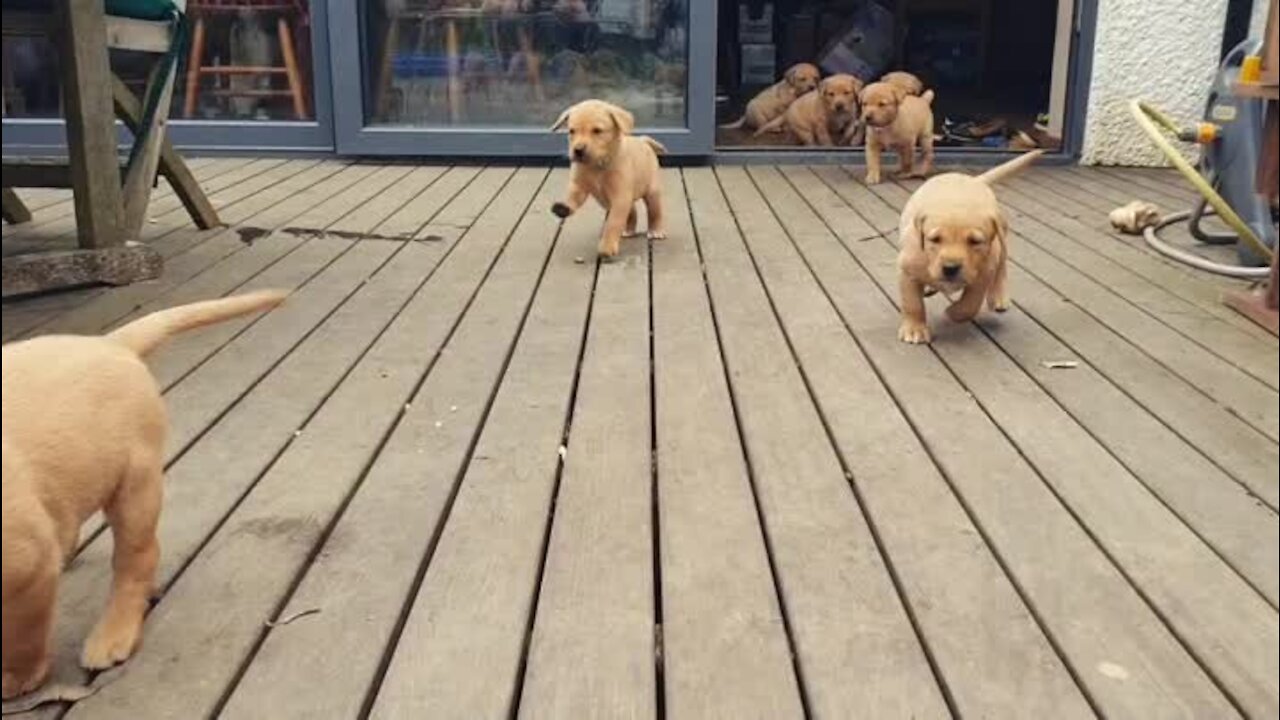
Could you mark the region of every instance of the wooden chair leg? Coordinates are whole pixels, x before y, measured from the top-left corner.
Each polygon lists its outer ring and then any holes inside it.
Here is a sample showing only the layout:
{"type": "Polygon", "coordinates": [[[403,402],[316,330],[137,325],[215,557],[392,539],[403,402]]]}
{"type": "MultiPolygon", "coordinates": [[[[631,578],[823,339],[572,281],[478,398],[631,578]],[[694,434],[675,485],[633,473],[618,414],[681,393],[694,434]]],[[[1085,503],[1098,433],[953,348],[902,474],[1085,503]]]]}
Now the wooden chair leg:
{"type": "Polygon", "coordinates": [[[33,218],[29,210],[17,195],[13,189],[9,188],[3,188],[3,220],[11,224],[20,224],[28,222],[33,218]]]}
{"type": "Polygon", "coordinates": [[[123,209],[110,83],[108,50],[101,39],[107,34],[102,0],[72,0],[64,7],[60,64],[63,74],[63,96],[66,109],[65,124],[79,247],[86,249],[108,248],[123,245],[126,239],[123,229],[123,209]]]}
{"type": "MultiPolygon", "coordinates": [[[[196,225],[202,230],[221,226],[221,222],[213,206],[186,164],[174,148],[167,134],[161,141],[159,170],[166,178],[196,225]]],[[[113,99],[117,116],[136,137],[140,131],[142,119],[142,106],[138,99],[119,77],[112,74],[113,99]]]]}
{"type": "Polygon", "coordinates": [[[197,108],[202,62],[206,40],[206,25],[202,16],[195,19],[187,68],[183,115],[186,118],[193,118],[197,108]]]}
{"type": "Polygon", "coordinates": [[[148,97],[159,84],[159,94],[155,114],[149,127],[140,126],[147,118],[139,116],[138,129],[134,131],[134,142],[144,143],[139,150],[131,154],[132,161],[127,170],[123,187],[124,226],[127,238],[135,238],[139,235],[157,173],[165,140],[168,116],[177,72],[176,66],[170,65],[167,72],[153,71],[142,97],[148,97]]]}
{"type": "Polygon", "coordinates": [[[288,21],[284,16],[277,19],[278,36],[291,94],[295,116],[299,120],[307,120],[308,116],[300,69],[298,64],[290,26],[288,21]]]}

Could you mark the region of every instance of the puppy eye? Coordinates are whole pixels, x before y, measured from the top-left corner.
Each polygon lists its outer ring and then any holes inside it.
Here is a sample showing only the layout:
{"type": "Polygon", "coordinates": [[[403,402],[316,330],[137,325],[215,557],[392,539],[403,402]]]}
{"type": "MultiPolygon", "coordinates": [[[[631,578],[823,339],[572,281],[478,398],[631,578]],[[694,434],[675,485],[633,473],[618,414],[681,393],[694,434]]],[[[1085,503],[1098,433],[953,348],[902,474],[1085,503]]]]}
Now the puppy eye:
{"type": "Polygon", "coordinates": [[[597,135],[601,133],[602,132],[601,128],[593,128],[592,133],[597,135]]]}
{"type": "Polygon", "coordinates": [[[984,238],[977,236],[971,236],[968,240],[968,244],[975,247],[984,244],[985,240],[984,238]]]}
{"type": "Polygon", "coordinates": [[[936,235],[928,238],[929,242],[934,245],[938,245],[942,243],[942,238],[936,235]]]}

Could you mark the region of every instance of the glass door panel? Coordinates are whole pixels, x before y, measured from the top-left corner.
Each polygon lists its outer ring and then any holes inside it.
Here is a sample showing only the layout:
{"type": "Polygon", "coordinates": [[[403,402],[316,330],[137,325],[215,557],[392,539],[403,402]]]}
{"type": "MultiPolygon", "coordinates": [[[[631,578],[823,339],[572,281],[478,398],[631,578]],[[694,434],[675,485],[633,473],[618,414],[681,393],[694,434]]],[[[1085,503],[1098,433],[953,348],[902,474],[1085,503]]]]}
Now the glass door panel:
{"type": "Polygon", "coordinates": [[[640,131],[661,139],[674,153],[710,153],[713,67],[710,44],[701,53],[692,38],[713,32],[714,9],[709,2],[692,9],[689,0],[367,0],[349,4],[331,0],[338,149],[363,154],[447,155],[545,155],[562,153],[564,143],[547,129],[563,109],[583,99],[596,98],[619,104],[634,113],[640,131]],[[339,28],[360,28],[355,37],[339,28]]]}

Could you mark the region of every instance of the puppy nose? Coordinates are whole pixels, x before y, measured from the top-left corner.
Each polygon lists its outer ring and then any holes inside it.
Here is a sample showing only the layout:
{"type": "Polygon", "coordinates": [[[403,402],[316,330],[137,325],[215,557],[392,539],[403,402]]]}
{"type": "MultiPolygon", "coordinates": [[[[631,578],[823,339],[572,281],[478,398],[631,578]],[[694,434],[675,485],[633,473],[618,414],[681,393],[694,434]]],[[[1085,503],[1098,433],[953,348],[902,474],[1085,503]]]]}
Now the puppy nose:
{"type": "Polygon", "coordinates": [[[962,268],[961,264],[957,263],[947,263],[942,266],[942,274],[948,279],[954,279],[960,272],[962,268]]]}
{"type": "Polygon", "coordinates": [[[585,155],[585,146],[575,146],[572,150],[572,154],[575,159],[582,159],[585,155]]]}

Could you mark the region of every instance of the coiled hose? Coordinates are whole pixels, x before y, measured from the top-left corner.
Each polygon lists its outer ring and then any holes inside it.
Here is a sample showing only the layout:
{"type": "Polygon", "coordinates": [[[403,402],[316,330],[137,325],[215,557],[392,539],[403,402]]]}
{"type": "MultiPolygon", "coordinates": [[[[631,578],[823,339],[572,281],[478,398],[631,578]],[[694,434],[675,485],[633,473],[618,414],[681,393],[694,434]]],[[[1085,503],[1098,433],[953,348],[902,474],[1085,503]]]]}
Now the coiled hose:
{"type": "MultiPolygon", "coordinates": [[[[1265,245],[1252,230],[1187,160],[1182,156],[1165,135],[1161,128],[1176,136],[1180,129],[1166,114],[1142,101],[1135,100],[1130,103],[1131,112],[1138,124],[1166,157],[1209,203],[1221,220],[1237,233],[1238,237],[1258,255],[1270,262],[1273,256],[1272,250],[1265,245]]],[[[1163,242],[1157,235],[1158,230],[1173,223],[1185,220],[1190,216],[1190,212],[1180,212],[1165,216],[1159,224],[1145,229],[1144,238],[1150,247],[1164,255],[1205,271],[1238,278],[1255,279],[1268,277],[1270,268],[1227,265],[1216,263],[1163,242]]]]}

